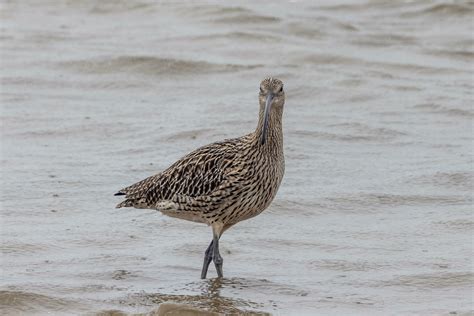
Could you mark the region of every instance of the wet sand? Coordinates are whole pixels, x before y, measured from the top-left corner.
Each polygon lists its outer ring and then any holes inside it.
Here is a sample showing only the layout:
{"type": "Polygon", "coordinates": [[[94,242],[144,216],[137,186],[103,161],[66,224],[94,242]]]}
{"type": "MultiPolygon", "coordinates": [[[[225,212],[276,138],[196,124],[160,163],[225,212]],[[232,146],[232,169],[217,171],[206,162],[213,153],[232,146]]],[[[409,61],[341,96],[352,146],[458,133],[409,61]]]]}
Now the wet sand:
{"type": "Polygon", "coordinates": [[[156,314],[179,303],[203,311],[227,314],[250,312],[278,315],[467,315],[472,313],[473,260],[472,169],[473,87],[473,3],[318,2],[277,2],[187,3],[140,1],[37,1],[28,5],[13,1],[0,3],[1,38],[1,229],[2,239],[0,311],[3,315],[83,314],[88,315],[156,314]],[[210,142],[242,135],[256,128],[258,83],[269,74],[284,80],[287,98],[284,116],[286,174],[274,204],[260,216],[237,225],[224,234],[221,245],[226,278],[219,282],[212,267],[209,280],[199,280],[203,253],[212,235],[208,227],[166,217],[153,210],[115,209],[115,190],[162,170],[190,150],[210,142]]]}

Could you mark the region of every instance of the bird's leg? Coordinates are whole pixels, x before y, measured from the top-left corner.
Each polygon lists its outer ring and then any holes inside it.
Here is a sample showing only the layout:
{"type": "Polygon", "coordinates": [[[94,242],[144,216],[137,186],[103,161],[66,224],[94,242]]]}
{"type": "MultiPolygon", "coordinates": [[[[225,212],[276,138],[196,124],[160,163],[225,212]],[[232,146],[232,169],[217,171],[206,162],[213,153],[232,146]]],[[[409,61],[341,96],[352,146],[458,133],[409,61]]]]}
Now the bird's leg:
{"type": "Polygon", "coordinates": [[[212,256],[216,269],[219,279],[223,277],[223,259],[220,254],[219,251],[219,237],[215,234],[214,233],[213,246],[213,258],[212,256]]]}
{"type": "Polygon", "coordinates": [[[213,254],[213,246],[214,240],[212,240],[205,252],[204,260],[201,275],[201,279],[205,279],[207,274],[208,268],[212,260],[213,254]]]}

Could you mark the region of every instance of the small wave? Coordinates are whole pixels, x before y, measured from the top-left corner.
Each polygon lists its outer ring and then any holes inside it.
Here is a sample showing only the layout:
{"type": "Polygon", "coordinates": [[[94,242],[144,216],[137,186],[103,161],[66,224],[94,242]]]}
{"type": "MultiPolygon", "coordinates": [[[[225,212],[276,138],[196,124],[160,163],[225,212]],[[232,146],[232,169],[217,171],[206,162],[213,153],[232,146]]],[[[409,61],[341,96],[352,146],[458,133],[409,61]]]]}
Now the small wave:
{"type": "MultiPolygon", "coordinates": [[[[385,71],[391,71],[396,72],[394,71],[409,72],[416,72],[420,74],[440,74],[438,75],[445,74],[457,74],[468,70],[464,70],[453,68],[443,67],[429,66],[419,65],[412,63],[387,62],[369,62],[371,63],[363,62],[371,67],[376,67],[385,71]]],[[[393,77],[393,73],[389,75],[393,77]]]]}
{"type": "Polygon", "coordinates": [[[380,47],[395,46],[399,45],[401,46],[414,45],[418,42],[417,38],[411,36],[391,34],[374,34],[370,35],[364,35],[363,37],[353,40],[352,43],[356,45],[374,47],[380,47]]]}
{"type": "MultiPolygon", "coordinates": [[[[313,201],[309,202],[303,202],[300,200],[294,201],[296,200],[281,199],[277,200],[276,200],[272,203],[272,207],[269,211],[268,209],[267,212],[273,212],[271,211],[277,209],[280,214],[283,212],[288,211],[291,215],[298,211],[298,214],[311,214],[314,212],[308,210],[314,209],[314,208],[318,206],[313,201]]],[[[297,159],[296,156],[295,159],[297,159]]]]}
{"type": "Polygon", "coordinates": [[[355,58],[350,58],[338,55],[328,54],[314,54],[301,58],[301,62],[319,65],[320,64],[326,65],[327,64],[338,64],[342,65],[353,64],[358,64],[362,62],[362,61],[355,58]]]}
{"type": "Polygon", "coordinates": [[[224,34],[225,37],[230,39],[233,40],[237,40],[242,41],[240,40],[249,41],[258,41],[259,43],[264,42],[272,42],[281,41],[282,39],[283,38],[274,35],[264,34],[256,32],[232,32],[230,33],[224,34]]]}
{"type": "Polygon", "coordinates": [[[0,293],[0,301],[1,311],[3,315],[33,314],[38,313],[45,313],[43,314],[52,313],[65,312],[79,309],[77,308],[84,309],[80,305],[68,300],[53,297],[30,292],[2,290],[0,293]]]}
{"type": "Polygon", "coordinates": [[[345,11],[352,12],[363,11],[367,11],[367,10],[379,7],[387,7],[389,3],[383,2],[378,2],[374,1],[374,2],[363,3],[357,4],[342,4],[330,5],[318,6],[313,8],[314,10],[335,11],[345,11]]]}
{"type": "Polygon", "coordinates": [[[339,271],[372,271],[376,270],[381,269],[388,265],[382,265],[367,261],[357,261],[337,260],[333,260],[327,259],[324,260],[314,261],[309,264],[313,266],[319,270],[324,269],[339,271]]]}
{"type": "Polygon", "coordinates": [[[195,139],[204,135],[208,134],[208,133],[213,131],[213,129],[196,129],[196,130],[177,132],[172,134],[165,137],[165,140],[170,141],[174,141],[186,139],[195,139]]]}
{"type": "Polygon", "coordinates": [[[180,60],[169,58],[164,58],[149,56],[121,56],[113,58],[92,60],[80,60],[64,62],[58,64],[62,67],[69,68],[83,73],[102,74],[119,73],[124,72],[148,75],[176,75],[231,72],[256,68],[261,65],[214,64],[202,61],[196,61],[180,60]]]}
{"type": "Polygon", "coordinates": [[[25,39],[25,41],[39,45],[48,44],[56,42],[65,41],[71,41],[76,40],[74,37],[69,34],[65,33],[67,32],[61,33],[43,32],[39,32],[34,34],[28,35],[25,39]]]}
{"type": "Polygon", "coordinates": [[[198,17],[204,17],[206,22],[225,24],[266,24],[279,22],[281,19],[275,16],[263,15],[258,14],[253,11],[246,8],[238,7],[224,7],[205,5],[199,5],[199,6],[180,8],[179,11],[182,14],[192,15],[193,18],[198,17]]]}
{"type": "Polygon", "coordinates": [[[52,80],[28,77],[5,77],[0,80],[0,84],[4,86],[10,85],[13,86],[33,86],[37,88],[52,88],[56,89],[60,88],[69,89],[85,89],[83,90],[95,89],[106,90],[104,89],[117,90],[141,88],[146,84],[142,82],[138,83],[116,79],[114,80],[106,80],[88,81],[84,80],[80,81],[72,80],[52,80]]]}
{"type": "Polygon", "coordinates": [[[430,184],[442,187],[454,188],[468,190],[472,190],[474,182],[474,173],[464,172],[438,172],[434,174],[422,176],[412,180],[413,183],[422,184],[430,184]]]}
{"type": "Polygon", "coordinates": [[[400,286],[413,287],[427,289],[435,289],[451,287],[470,286],[474,280],[474,274],[470,272],[441,273],[437,272],[435,273],[418,274],[412,275],[407,275],[401,276],[389,281],[383,282],[383,285],[387,286],[400,286]]]}
{"type": "MultiPolygon", "coordinates": [[[[93,14],[104,14],[125,13],[129,13],[132,11],[141,10],[145,10],[149,9],[154,6],[153,2],[149,3],[138,1],[116,0],[102,0],[100,1],[82,1],[74,5],[81,5],[88,6],[88,11],[93,14]]],[[[70,1],[73,2],[78,2],[76,1],[70,1]]]]}
{"type": "Polygon", "coordinates": [[[330,127],[335,127],[339,129],[349,130],[359,133],[372,135],[382,137],[385,139],[400,136],[406,135],[407,134],[393,129],[385,128],[375,128],[361,123],[355,122],[348,122],[346,123],[340,123],[328,125],[330,127]]]}
{"type": "Polygon", "coordinates": [[[414,11],[408,12],[401,14],[402,17],[415,17],[426,16],[438,18],[443,17],[459,17],[464,16],[471,17],[474,10],[474,7],[472,2],[468,3],[457,3],[435,4],[414,11]]]}
{"type": "Polygon", "coordinates": [[[24,243],[18,242],[13,243],[11,242],[4,242],[1,248],[0,247],[0,252],[4,254],[14,255],[17,254],[31,254],[48,250],[49,248],[43,245],[33,244],[24,243]]]}
{"type": "Polygon", "coordinates": [[[474,228],[474,221],[473,221],[469,219],[462,220],[464,219],[461,219],[457,220],[441,221],[436,223],[434,223],[448,229],[449,231],[456,230],[471,232],[474,228]]]}
{"type": "Polygon", "coordinates": [[[318,139],[347,142],[363,142],[386,141],[394,139],[405,134],[396,130],[385,128],[372,128],[365,125],[354,123],[344,123],[340,124],[334,124],[330,126],[338,129],[342,129],[345,133],[341,134],[328,132],[300,130],[292,131],[292,134],[299,136],[316,138],[318,139]]]}
{"type": "Polygon", "coordinates": [[[425,53],[436,56],[449,58],[455,60],[460,60],[468,62],[472,62],[474,59],[474,52],[471,50],[444,50],[440,49],[442,50],[425,50],[425,53]]]}
{"type": "Polygon", "coordinates": [[[336,141],[349,142],[366,142],[377,141],[378,139],[377,137],[368,135],[362,135],[340,134],[330,133],[326,132],[312,131],[301,130],[291,131],[291,134],[301,137],[309,137],[317,139],[336,141]]]}
{"type": "Polygon", "coordinates": [[[429,113],[434,113],[446,115],[453,116],[468,118],[473,118],[474,116],[474,112],[470,110],[461,109],[455,108],[451,108],[437,104],[433,103],[425,103],[421,104],[414,105],[413,108],[422,110],[429,113]]]}
{"type": "MultiPolygon", "coordinates": [[[[113,309],[114,310],[103,310],[96,313],[94,314],[97,316],[126,316],[131,315],[127,313],[122,311],[113,309]]],[[[156,315],[153,312],[148,315],[156,315]]],[[[159,315],[161,314],[156,314],[159,315]]]]}
{"type": "Polygon", "coordinates": [[[191,14],[194,16],[199,16],[210,17],[222,15],[251,14],[252,12],[251,10],[241,7],[233,6],[235,7],[221,7],[213,5],[197,5],[190,7],[191,6],[182,7],[178,9],[180,13],[185,14],[191,14]]]}
{"type": "Polygon", "coordinates": [[[394,207],[405,206],[428,205],[462,205],[472,203],[472,200],[470,196],[442,196],[420,195],[407,195],[385,194],[351,194],[347,195],[332,197],[326,199],[328,208],[339,210],[352,210],[357,211],[364,210],[375,210],[389,206],[394,207]]]}
{"type": "Polygon", "coordinates": [[[292,35],[306,39],[318,39],[322,38],[325,34],[316,26],[310,26],[313,25],[309,23],[297,22],[292,22],[287,25],[287,31],[292,35]]]}
{"type": "Polygon", "coordinates": [[[52,126],[51,125],[43,128],[38,128],[34,130],[24,131],[20,131],[14,134],[8,134],[13,135],[20,137],[31,139],[44,139],[61,138],[80,135],[80,137],[90,137],[92,138],[97,137],[101,138],[105,135],[117,135],[123,132],[117,126],[112,123],[101,124],[97,123],[95,124],[89,123],[91,124],[86,124],[71,126],[64,127],[52,126]]]}
{"type": "Polygon", "coordinates": [[[174,38],[172,39],[190,41],[194,42],[199,41],[203,41],[224,40],[230,42],[234,41],[245,42],[256,42],[260,43],[265,42],[279,42],[283,39],[277,36],[264,33],[254,32],[249,32],[237,31],[235,32],[223,33],[215,34],[211,34],[196,36],[190,36],[174,38]]]}
{"type": "Polygon", "coordinates": [[[367,81],[363,79],[359,78],[357,79],[345,79],[338,81],[337,82],[337,86],[352,87],[359,87],[366,83],[367,81]]]}
{"type": "Polygon", "coordinates": [[[244,14],[242,15],[231,16],[214,19],[213,22],[229,24],[255,24],[274,23],[279,22],[281,19],[277,17],[271,16],[267,16],[255,14],[244,14]]]}

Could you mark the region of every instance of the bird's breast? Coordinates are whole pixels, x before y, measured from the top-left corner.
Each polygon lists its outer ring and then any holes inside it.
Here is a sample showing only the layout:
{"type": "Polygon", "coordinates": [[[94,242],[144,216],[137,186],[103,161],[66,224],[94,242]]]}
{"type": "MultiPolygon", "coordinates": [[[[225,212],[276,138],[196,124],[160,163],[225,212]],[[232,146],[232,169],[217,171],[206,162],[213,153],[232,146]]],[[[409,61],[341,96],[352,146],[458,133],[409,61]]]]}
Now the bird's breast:
{"type": "Polygon", "coordinates": [[[225,211],[229,216],[229,222],[236,222],[250,218],[259,214],[269,206],[275,197],[283,177],[284,171],[284,163],[283,159],[276,160],[264,158],[253,162],[245,168],[242,168],[244,181],[241,184],[241,189],[238,195],[234,202],[227,206],[225,211]]]}

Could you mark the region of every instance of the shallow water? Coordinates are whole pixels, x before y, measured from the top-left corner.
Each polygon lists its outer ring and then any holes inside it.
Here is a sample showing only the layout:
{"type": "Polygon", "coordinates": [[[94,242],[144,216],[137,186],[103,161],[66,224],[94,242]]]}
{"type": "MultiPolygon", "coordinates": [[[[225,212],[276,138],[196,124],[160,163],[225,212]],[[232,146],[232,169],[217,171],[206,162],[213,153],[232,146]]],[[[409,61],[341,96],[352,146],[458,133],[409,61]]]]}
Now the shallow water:
{"type": "Polygon", "coordinates": [[[472,233],[474,222],[472,213],[473,44],[473,3],[358,2],[277,2],[187,3],[140,1],[39,1],[26,5],[13,0],[1,3],[1,69],[2,272],[0,298],[1,314],[90,314],[113,315],[157,312],[161,303],[176,303],[219,313],[259,312],[280,315],[348,314],[462,315],[472,313],[472,233]],[[168,218],[152,210],[116,209],[116,190],[163,169],[190,150],[210,142],[247,133],[256,126],[258,83],[268,74],[284,80],[287,98],[284,117],[286,174],[274,204],[260,216],[235,226],[224,235],[221,243],[226,279],[199,280],[203,253],[212,235],[206,226],[168,218]]]}

